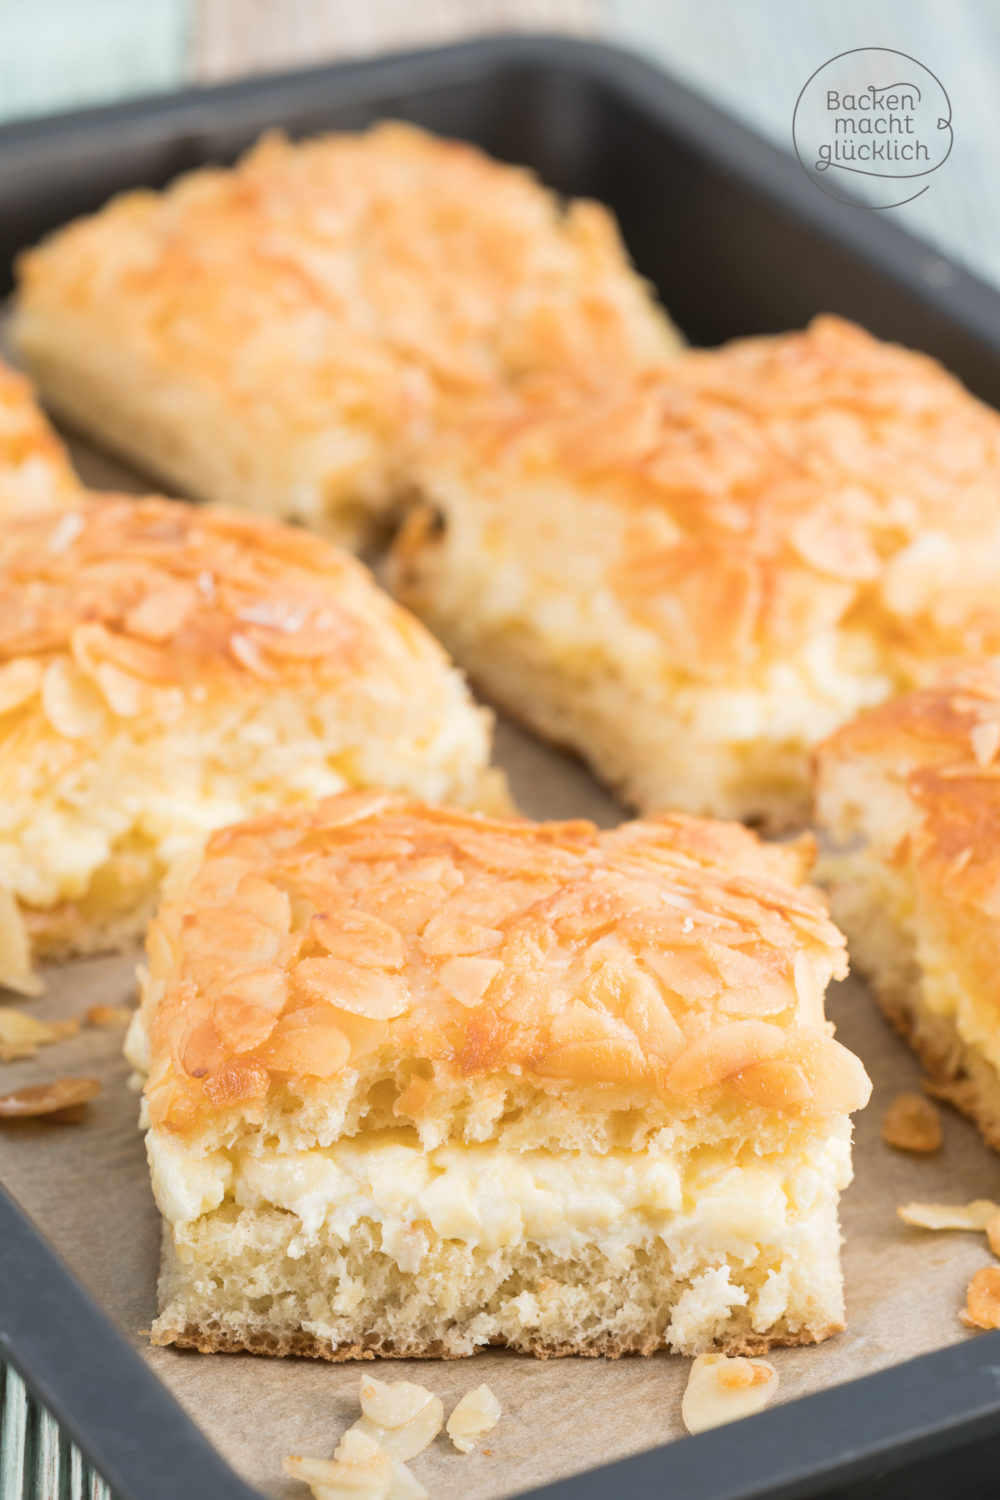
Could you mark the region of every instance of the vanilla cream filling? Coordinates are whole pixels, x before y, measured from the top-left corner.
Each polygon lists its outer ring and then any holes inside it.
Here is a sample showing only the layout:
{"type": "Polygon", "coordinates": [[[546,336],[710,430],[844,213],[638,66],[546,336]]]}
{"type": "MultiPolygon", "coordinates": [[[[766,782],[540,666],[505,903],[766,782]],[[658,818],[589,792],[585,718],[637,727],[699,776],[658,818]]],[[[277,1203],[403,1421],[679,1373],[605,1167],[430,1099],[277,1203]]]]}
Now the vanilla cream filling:
{"type": "Polygon", "coordinates": [[[405,1272],[418,1269],[431,1236],[493,1251],[533,1242],[559,1253],[595,1243],[612,1258],[656,1237],[683,1244],[688,1254],[720,1253],[755,1260],[762,1245],[782,1245],[815,1232],[811,1222],[850,1180],[849,1122],[843,1119],[823,1139],[807,1138],[797,1150],[771,1159],[704,1149],[681,1161],[651,1152],[515,1152],[496,1145],[447,1145],[426,1151],[405,1131],[366,1132],[327,1147],[285,1153],[272,1148],[218,1150],[204,1155],[156,1131],[147,1137],[154,1192],[160,1209],[176,1232],[228,1202],[247,1209],[276,1208],[298,1216],[301,1226],[289,1253],[301,1255],[319,1235],[347,1240],[361,1219],[381,1225],[383,1246],[405,1272]]]}

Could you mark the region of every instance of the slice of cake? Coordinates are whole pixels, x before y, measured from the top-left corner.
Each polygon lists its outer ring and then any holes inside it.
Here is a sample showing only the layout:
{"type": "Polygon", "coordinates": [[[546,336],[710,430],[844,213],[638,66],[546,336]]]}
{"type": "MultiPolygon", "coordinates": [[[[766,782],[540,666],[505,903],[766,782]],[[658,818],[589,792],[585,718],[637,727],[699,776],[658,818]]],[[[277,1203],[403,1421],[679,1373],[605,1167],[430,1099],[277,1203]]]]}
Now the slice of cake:
{"type": "Polygon", "coordinates": [[[80,503],[81,487],[62,444],[41,412],[29,380],[0,360],[0,518],[80,503]]]}
{"type": "Polygon", "coordinates": [[[148,942],[148,970],[128,1052],[146,1080],[151,1176],[165,1225],[157,1343],[326,1357],[466,1355],[494,1342],[540,1355],[709,1350],[749,1351],[822,1339],[844,1326],[836,1204],[851,1175],[849,1112],[865,1104],[870,1086],[860,1061],[833,1039],[823,1008],[828,979],[845,971],[843,944],[817,893],[801,883],[810,848],[763,846],[743,828],[676,817],[599,832],[588,822],[498,821],[360,791],[214,833],[200,862],[172,876],[148,942]]]}
{"type": "Polygon", "coordinates": [[[163,193],[133,192],[115,199],[98,215],[72,223],[22,258],[12,334],[16,347],[55,411],[181,494],[300,519],[348,543],[363,541],[407,485],[405,452],[439,405],[536,371],[569,368],[605,376],[672,353],[678,337],[629,263],[610,213],[592,202],[562,203],[527,172],[492,160],[476,148],[393,123],[362,134],[327,136],[295,144],[271,134],[231,169],[210,168],[183,177],[163,193]]]}
{"type": "Polygon", "coordinates": [[[817,813],[842,850],[829,860],[835,914],[849,936],[852,959],[870,979],[885,1014],[916,1050],[928,1073],[932,1091],[970,1115],[989,1144],[1000,1151],[1000,1007],[996,998],[1000,955],[1000,663],[992,660],[963,665],[935,685],[886,704],[845,727],[819,748],[816,759],[817,813]]]}
{"type": "Polygon", "coordinates": [[[349,786],[378,784],[494,810],[506,806],[502,775],[489,769],[490,720],[469,698],[463,680],[422,626],[391,600],[354,559],[301,530],[164,501],[93,497],[83,507],[0,522],[0,985],[32,988],[31,953],[50,958],[116,945],[141,930],[168,862],[223,824],[285,804],[306,802],[349,786]]]}
{"type": "Polygon", "coordinates": [[[886,344],[839,320],[823,317],[803,332],[737,342],[714,351],[687,351],[658,370],[590,392],[562,379],[487,405],[429,448],[414,489],[423,502],[398,542],[391,581],[398,594],[428,621],[488,696],[547,737],[578,750],[642,814],[668,807],[787,826],[804,820],[809,808],[808,748],[861,709],[922,681],[943,659],[968,650],[1000,650],[1000,420],[929,358],[886,344]]]}

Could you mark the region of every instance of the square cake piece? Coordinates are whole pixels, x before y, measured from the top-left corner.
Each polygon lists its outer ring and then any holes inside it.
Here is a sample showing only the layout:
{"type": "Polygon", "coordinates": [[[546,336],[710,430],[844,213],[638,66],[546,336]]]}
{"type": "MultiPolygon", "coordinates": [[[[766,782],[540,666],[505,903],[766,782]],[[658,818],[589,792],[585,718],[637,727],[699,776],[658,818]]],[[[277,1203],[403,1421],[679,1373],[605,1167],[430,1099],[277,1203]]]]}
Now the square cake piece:
{"type": "Polygon", "coordinates": [[[278,806],[306,802],[351,786],[389,785],[412,794],[500,812],[508,807],[502,773],[489,768],[492,719],[469,698],[464,681],[423,626],[392,600],[355,559],[313,535],[269,521],[160,500],[90,495],[75,507],[0,522],[0,984],[27,991],[38,986],[31,961],[117,946],[139,936],[170,860],[199,844],[211,829],[278,806]]]}
{"type": "Polygon", "coordinates": [[[817,814],[841,849],[828,859],[834,913],[848,935],[852,959],[868,977],[884,1012],[922,1059],[933,1092],[955,1104],[975,1121],[988,1144],[1000,1151],[1000,1006],[996,997],[1000,956],[1000,663],[991,660],[964,664],[937,683],[868,712],[823,743],[816,755],[817,814]]]}
{"type": "Polygon", "coordinates": [[[150,933],[143,999],[127,1048],[145,1083],[150,1169],[165,1232],[156,1343],[327,1357],[462,1356],[494,1343],[541,1355],[756,1349],[822,1339],[843,1327],[837,1197],[850,1178],[850,1112],[866,1103],[870,1086],[860,1061],[833,1039],[823,1008],[828,979],[845,971],[843,943],[817,893],[801,883],[811,847],[762,845],[744,828],[675,817],[598,832],[590,823],[493,820],[374,792],[350,793],[213,834],[202,860],[174,873],[150,933]]]}
{"type": "Polygon", "coordinates": [[[641,813],[670,808],[785,827],[804,821],[810,804],[808,748],[862,709],[925,680],[941,661],[962,652],[1000,650],[1000,420],[928,357],[880,342],[840,319],[821,318],[804,331],[683,353],[660,369],[587,392],[564,380],[548,381],[491,403],[428,447],[414,488],[420,504],[398,542],[389,583],[428,622],[488,697],[545,736],[575,749],[641,813]]]}
{"type": "Polygon", "coordinates": [[[672,326],[628,261],[611,214],[594,202],[563,203],[522,169],[502,164],[469,145],[433,137],[411,126],[385,123],[363,134],[325,136],[296,144],[270,134],[231,169],[210,168],[184,176],[162,193],[135,191],[59,231],[22,259],[12,332],[15,346],[53,409],[177,493],[297,519],[351,544],[364,541],[407,486],[406,450],[444,403],[543,370],[574,368],[600,377],[669,355],[679,342],[672,326]]]}
{"type": "Polygon", "coordinates": [[[82,489],[63,446],[37,404],[33,388],[27,378],[0,360],[0,518],[80,503],[82,489]]]}

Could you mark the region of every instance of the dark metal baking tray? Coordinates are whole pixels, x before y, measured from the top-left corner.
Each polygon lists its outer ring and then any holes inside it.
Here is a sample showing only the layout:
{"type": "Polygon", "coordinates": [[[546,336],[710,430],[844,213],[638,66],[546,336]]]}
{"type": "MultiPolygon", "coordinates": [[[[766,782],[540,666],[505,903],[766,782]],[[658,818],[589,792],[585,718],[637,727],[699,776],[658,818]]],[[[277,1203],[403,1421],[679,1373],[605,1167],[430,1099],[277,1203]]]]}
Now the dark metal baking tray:
{"type": "MultiPolygon", "coordinates": [[[[500,158],[527,164],[558,191],[603,199],[617,213],[633,256],[688,336],[698,343],[800,325],[818,311],[835,311],[939,357],[979,395],[1000,405],[1000,295],[875,212],[835,203],[814,189],[797,164],[639,58],[606,46],[557,38],[494,38],[441,49],[251,81],[0,128],[0,279],[8,287],[15,253],[49,229],[129,186],[164,184],[178,172],[208,162],[230,160],[269,125],[294,133],[362,127],[379,117],[399,117],[476,142],[500,158]]],[[[990,1334],[763,1413],[743,1423],[675,1443],[533,1492],[557,1500],[592,1500],[621,1491],[639,1500],[863,1500],[996,1500],[1000,1495],[1000,1334],[990,1334]]],[[[55,1255],[29,1220],[0,1188],[0,1349],[124,1500],[252,1500],[253,1491],[231,1471],[55,1255]]]]}

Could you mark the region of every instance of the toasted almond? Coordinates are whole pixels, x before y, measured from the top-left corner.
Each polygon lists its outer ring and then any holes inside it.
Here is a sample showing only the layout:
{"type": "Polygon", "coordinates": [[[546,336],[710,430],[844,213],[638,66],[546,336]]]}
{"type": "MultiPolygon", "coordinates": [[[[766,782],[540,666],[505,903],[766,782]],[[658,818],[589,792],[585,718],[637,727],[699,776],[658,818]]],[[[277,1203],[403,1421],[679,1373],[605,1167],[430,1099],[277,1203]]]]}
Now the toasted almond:
{"type": "Polygon", "coordinates": [[[0,667],[0,715],[8,713],[21,706],[35,696],[39,689],[42,677],[41,666],[34,657],[16,657],[0,667]]]}
{"type": "Polygon", "coordinates": [[[308,1006],[283,1016],[256,1055],[266,1067],[281,1072],[301,1073],[315,1077],[333,1077],[346,1065],[350,1056],[350,1043],[343,1031],[331,1018],[331,1007],[323,1005],[308,1006]]]}
{"type": "Polygon", "coordinates": [[[195,586],[177,579],[163,579],[129,610],[125,618],[125,625],[129,632],[149,642],[160,643],[167,641],[180,630],[199,603],[199,593],[195,586]]]}
{"type": "Polygon", "coordinates": [[[774,1024],[755,1020],[743,1020],[718,1026],[686,1046],[672,1066],[667,1078],[667,1086],[673,1093],[688,1094],[717,1085],[759,1062],[782,1047],[786,1040],[786,1033],[774,1024]]]}
{"type": "Polygon", "coordinates": [[[131,1008],[122,1006],[113,1006],[105,1004],[98,1004],[89,1008],[85,1013],[84,1019],[88,1025],[99,1027],[112,1026],[126,1026],[130,1024],[134,1012],[131,1008]]]}
{"type": "Polygon", "coordinates": [[[331,957],[303,959],[296,971],[296,980],[311,998],[329,1002],[345,1010],[356,1012],[373,1020],[387,1020],[405,1013],[410,1006],[406,983],[402,978],[376,969],[371,969],[331,957]]]}
{"type": "Polygon", "coordinates": [[[988,1222],[986,1226],[986,1234],[989,1247],[993,1254],[1000,1258],[1000,1213],[996,1213],[988,1222]]]}
{"type": "Polygon", "coordinates": [[[496,1396],[485,1383],[464,1394],[448,1418],[447,1431],[457,1451],[466,1454],[471,1452],[479,1439],[495,1427],[501,1413],[501,1405],[496,1396]]]}
{"type": "Polygon", "coordinates": [[[366,967],[401,970],[406,958],[406,944],[397,929],[374,914],[346,907],[340,910],[319,912],[311,919],[310,934],[326,951],[330,957],[366,967]]]}
{"type": "Polygon", "coordinates": [[[968,1285],[966,1306],[961,1315],[962,1322],[969,1327],[988,1329],[1000,1329],[1000,1266],[987,1266],[975,1273],[968,1285]]]}
{"type": "Polygon", "coordinates": [[[882,1127],[882,1138],[885,1143],[897,1149],[924,1154],[928,1154],[938,1150],[942,1144],[943,1134],[940,1112],[932,1101],[923,1095],[915,1093],[902,1093],[894,1099],[885,1114],[882,1127]]]}
{"type": "Polygon", "coordinates": [[[236,1058],[204,1078],[204,1091],[213,1104],[219,1107],[239,1102],[248,1098],[261,1097],[267,1093],[271,1081],[266,1068],[251,1059],[236,1058]]]}
{"type": "Polygon", "coordinates": [[[1000,744],[1000,722],[993,720],[975,724],[969,731],[969,740],[977,763],[982,766],[989,765],[996,757],[1000,744]]]}
{"type": "Polygon", "coordinates": [[[1000,1206],[991,1200],[975,1200],[965,1205],[948,1205],[929,1203],[912,1202],[898,1208],[897,1213],[902,1221],[910,1226],[933,1230],[955,1230],[984,1231],[991,1219],[1000,1212],[1000,1206]]]}
{"type": "Polygon", "coordinates": [[[107,718],[104,703],[94,684],[73,659],[68,657],[56,657],[46,668],[42,682],[42,707],[49,722],[58,734],[70,739],[90,738],[100,733],[107,718]]]}
{"type": "MultiPolygon", "coordinates": [[[[317,1500],[390,1500],[392,1481],[392,1462],[373,1445],[370,1451],[351,1446],[344,1457],[329,1460],[289,1457],[283,1462],[285,1472],[309,1485],[317,1500]]],[[[341,1442],[338,1453],[345,1447],[341,1442]]]]}
{"type": "Polygon", "coordinates": [[[332,1460],[312,1459],[293,1456],[284,1461],[284,1471],[310,1485],[317,1500],[427,1500],[427,1492],[400,1461],[393,1459],[365,1434],[352,1427],[342,1438],[332,1460]]]}
{"type": "Polygon", "coordinates": [[[35,995],[41,992],[42,983],[33,971],[30,941],[23,914],[16,898],[12,892],[0,886],[0,986],[24,995],[35,995]]]}
{"type": "Polygon", "coordinates": [[[79,1021],[75,1019],[46,1023],[12,1007],[0,1007],[0,1062],[7,1062],[36,1056],[39,1046],[47,1045],[76,1033],[79,1029],[79,1021]]]}
{"type": "Polygon", "coordinates": [[[503,969],[503,964],[500,960],[474,956],[452,958],[441,965],[437,972],[438,981],[447,994],[467,1008],[473,1008],[481,1002],[490,984],[503,969]]]}
{"type": "Polygon", "coordinates": [[[29,1086],[0,1097],[0,1119],[13,1119],[37,1116],[55,1116],[71,1110],[92,1100],[101,1092],[101,1084],[97,1079],[84,1077],[61,1077],[46,1083],[29,1086]]]}
{"type": "Polygon", "coordinates": [[[393,1458],[403,1461],[414,1457],[426,1448],[442,1429],[444,1418],[443,1405],[439,1398],[418,1384],[402,1381],[389,1383],[380,1381],[371,1376],[362,1376],[360,1392],[362,1415],[350,1431],[366,1434],[393,1458]]]}
{"type": "Polygon", "coordinates": [[[731,1358],[721,1354],[704,1354],[693,1361],[682,1403],[682,1418],[688,1433],[698,1433],[759,1412],[778,1389],[778,1374],[769,1362],[738,1357],[731,1358]]]}

